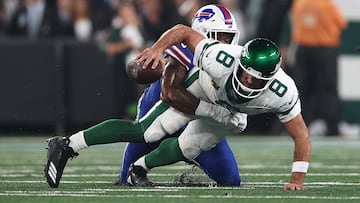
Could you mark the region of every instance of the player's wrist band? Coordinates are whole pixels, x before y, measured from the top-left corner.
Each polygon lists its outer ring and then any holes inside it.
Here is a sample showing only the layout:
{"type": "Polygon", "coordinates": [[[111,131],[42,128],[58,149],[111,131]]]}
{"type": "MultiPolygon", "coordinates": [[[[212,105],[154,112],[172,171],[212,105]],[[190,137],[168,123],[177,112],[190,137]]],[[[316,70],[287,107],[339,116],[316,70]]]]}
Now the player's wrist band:
{"type": "Polygon", "coordinates": [[[307,173],[309,166],[309,162],[303,161],[297,161],[293,162],[292,167],[292,171],[290,172],[298,172],[307,173]]]}

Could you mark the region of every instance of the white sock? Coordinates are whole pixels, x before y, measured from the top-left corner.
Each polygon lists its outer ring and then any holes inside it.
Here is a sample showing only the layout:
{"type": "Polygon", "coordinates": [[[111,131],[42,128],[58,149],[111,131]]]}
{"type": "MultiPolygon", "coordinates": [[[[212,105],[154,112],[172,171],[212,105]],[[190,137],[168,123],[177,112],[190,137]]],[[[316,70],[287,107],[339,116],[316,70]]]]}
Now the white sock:
{"type": "Polygon", "coordinates": [[[142,157],[138,159],[138,160],[134,162],[134,165],[143,167],[146,171],[150,171],[149,170],[146,165],[145,162],[145,156],[142,156],[142,157]]]}
{"type": "Polygon", "coordinates": [[[73,152],[78,152],[80,150],[84,148],[87,148],[88,146],[85,141],[84,134],[84,132],[82,131],[77,132],[79,133],[73,134],[73,135],[69,137],[70,141],[69,146],[75,151],[73,152]]]}

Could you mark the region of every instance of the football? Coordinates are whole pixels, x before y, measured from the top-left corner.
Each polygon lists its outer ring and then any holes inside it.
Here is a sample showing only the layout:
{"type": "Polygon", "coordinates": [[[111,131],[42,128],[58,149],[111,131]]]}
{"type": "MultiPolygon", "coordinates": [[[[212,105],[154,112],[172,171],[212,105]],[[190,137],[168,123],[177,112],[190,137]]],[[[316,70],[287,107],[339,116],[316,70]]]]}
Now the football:
{"type": "Polygon", "coordinates": [[[152,63],[150,63],[149,67],[145,69],[142,66],[142,64],[137,64],[135,59],[133,60],[131,60],[127,65],[126,70],[129,78],[130,78],[140,84],[149,84],[154,82],[160,78],[162,74],[162,68],[160,64],[154,69],[151,68],[152,63]]]}

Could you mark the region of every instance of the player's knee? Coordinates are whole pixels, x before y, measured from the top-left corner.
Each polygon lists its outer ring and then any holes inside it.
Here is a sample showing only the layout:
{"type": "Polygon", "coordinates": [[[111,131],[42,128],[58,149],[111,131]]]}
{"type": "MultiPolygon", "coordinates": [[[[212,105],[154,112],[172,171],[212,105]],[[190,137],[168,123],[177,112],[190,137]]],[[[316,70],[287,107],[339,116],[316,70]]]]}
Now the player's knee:
{"type": "Polygon", "coordinates": [[[235,173],[221,174],[220,174],[216,177],[212,177],[212,179],[214,179],[216,181],[217,185],[222,186],[230,186],[234,187],[236,186],[240,186],[241,182],[241,179],[239,174],[234,172],[235,173]]]}
{"type": "Polygon", "coordinates": [[[151,143],[159,141],[160,139],[164,137],[164,133],[160,133],[154,132],[150,134],[144,134],[144,138],[146,143],[151,143]]]}
{"type": "Polygon", "coordinates": [[[229,176],[226,176],[223,182],[222,183],[218,183],[219,185],[226,186],[240,186],[241,182],[241,179],[239,174],[233,174],[229,176]]]}
{"type": "Polygon", "coordinates": [[[182,142],[179,142],[179,146],[184,157],[189,160],[192,160],[199,155],[201,151],[200,148],[192,145],[184,145],[180,143],[182,142]]]}
{"type": "Polygon", "coordinates": [[[216,181],[219,186],[240,186],[241,182],[241,180],[238,168],[237,169],[237,164],[231,164],[233,160],[223,159],[220,161],[213,160],[215,161],[215,166],[213,167],[217,170],[212,170],[214,171],[208,175],[212,175],[212,179],[216,181]]]}
{"type": "Polygon", "coordinates": [[[160,140],[164,137],[165,137],[167,133],[159,122],[154,122],[149,128],[148,127],[144,133],[144,138],[146,143],[152,143],[160,140]]]}

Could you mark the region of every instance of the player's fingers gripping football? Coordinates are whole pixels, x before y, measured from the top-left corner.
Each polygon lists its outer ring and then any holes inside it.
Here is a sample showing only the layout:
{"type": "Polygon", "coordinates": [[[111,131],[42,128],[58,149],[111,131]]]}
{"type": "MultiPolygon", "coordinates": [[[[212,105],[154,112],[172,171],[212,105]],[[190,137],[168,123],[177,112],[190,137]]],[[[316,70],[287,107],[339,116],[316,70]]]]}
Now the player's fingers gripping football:
{"type": "Polygon", "coordinates": [[[143,64],[144,60],[147,58],[147,53],[149,52],[149,48],[144,49],[141,53],[140,52],[136,58],[137,62],[137,65],[143,64]]]}
{"type": "Polygon", "coordinates": [[[151,66],[152,69],[156,69],[159,64],[163,70],[164,69],[166,62],[161,51],[152,48],[148,48],[138,55],[137,60],[139,64],[143,64],[143,68],[145,69],[151,66]]]}
{"type": "Polygon", "coordinates": [[[237,112],[231,115],[233,116],[230,119],[230,124],[234,125],[234,128],[231,130],[235,133],[240,133],[244,131],[246,129],[247,125],[247,114],[237,112]]]}

